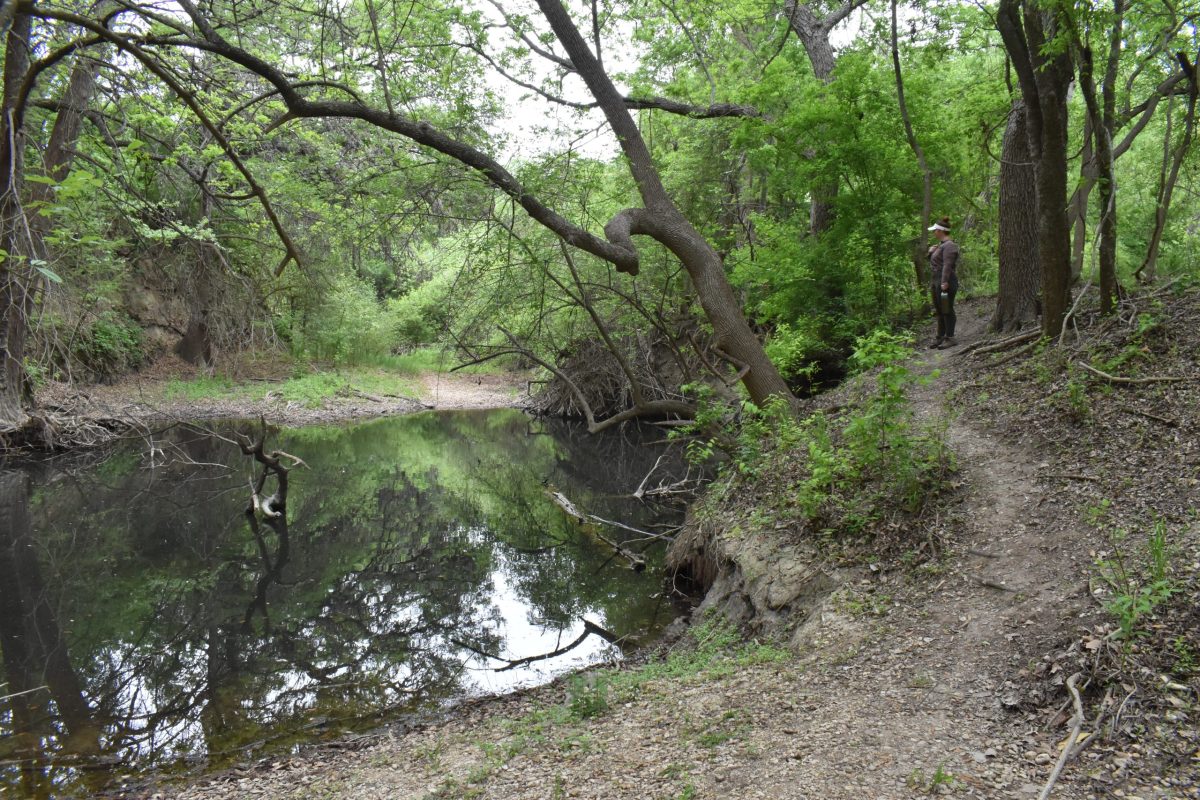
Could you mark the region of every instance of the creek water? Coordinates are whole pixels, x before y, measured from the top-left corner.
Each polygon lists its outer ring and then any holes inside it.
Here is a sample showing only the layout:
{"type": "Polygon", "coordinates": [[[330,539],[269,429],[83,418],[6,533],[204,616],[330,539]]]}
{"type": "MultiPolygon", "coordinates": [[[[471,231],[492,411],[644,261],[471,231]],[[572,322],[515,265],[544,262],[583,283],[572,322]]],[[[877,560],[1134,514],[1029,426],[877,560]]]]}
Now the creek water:
{"type": "Polygon", "coordinates": [[[210,769],[292,749],[304,743],[377,726],[390,718],[474,695],[503,692],[622,654],[618,644],[649,641],[677,613],[664,598],[660,542],[615,530],[648,558],[648,569],[636,573],[591,531],[573,524],[548,495],[556,489],[589,513],[651,531],[671,518],[628,497],[657,462],[654,483],[675,467],[636,430],[591,437],[578,428],[507,411],[424,413],[352,425],[274,431],[267,442],[308,464],[291,470],[286,523],[252,525],[244,513],[255,470],[233,443],[186,427],[71,460],[0,468],[0,641],[4,670],[0,704],[0,794],[16,797],[65,797],[113,790],[147,772],[210,769]]]}

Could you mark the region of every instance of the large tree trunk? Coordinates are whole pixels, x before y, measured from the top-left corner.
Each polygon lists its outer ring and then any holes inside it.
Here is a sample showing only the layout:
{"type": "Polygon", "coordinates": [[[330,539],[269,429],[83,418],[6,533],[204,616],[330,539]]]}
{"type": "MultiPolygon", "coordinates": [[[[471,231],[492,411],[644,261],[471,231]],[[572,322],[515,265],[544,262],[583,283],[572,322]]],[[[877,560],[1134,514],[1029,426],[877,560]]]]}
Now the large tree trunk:
{"type": "Polygon", "coordinates": [[[31,23],[30,15],[20,13],[15,16],[6,40],[4,67],[3,105],[0,109],[0,245],[6,257],[0,264],[0,435],[20,430],[29,422],[29,411],[33,405],[32,392],[23,366],[28,309],[29,260],[32,254],[30,231],[26,228],[21,199],[23,180],[24,142],[16,106],[20,86],[28,71],[31,23]]]}
{"type": "MultiPolygon", "coordinates": [[[[60,184],[69,174],[74,158],[76,146],[86,111],[94,93],[99,62],[81,53],[77,53],[70,72],[67,85],[59,101],[50,137],[44,151],[42,172],[43,176],[60,184]]],[[[54,201],[54,185],[39,181],[31,184],[29,191],[30,200],[36,205],[43,205],[54,201]]],[[[50,218],[41,214],[34,214],[31,219],[41,233],[47,232],[50,218]]]]}
{"type": "Polygon", "coordinates": [[[1042,322],[1044,334],[1056,337],[1061,332],[1070,304],[1071,247],[1067,214],[1068,158],[1067,145],[1068,89],[1074,73],[1067,53],[1049,46],[1058,26],[1052,12],[1045,12],[1027,0],[1001,0],[997,15],[997,25],[1018,78],[1027,113],[1029,148],[1034,166],[1038,216],[1038,252],[1041,266],[1042,322]]]}
{"type": "Polygon", "coordinates": [[[1026,113],[1023,101],[1018,96],[1013,101],[1002,145],[999,198],[999,289],[996,308],[990,324],[991,329],[998,332],[1015,331],[1031,324],[1037,320],[1037,294],[1040,281],[1040,269],[1038,255],[1038,228],[1035,175],[1028,148],[1026,113]]]}

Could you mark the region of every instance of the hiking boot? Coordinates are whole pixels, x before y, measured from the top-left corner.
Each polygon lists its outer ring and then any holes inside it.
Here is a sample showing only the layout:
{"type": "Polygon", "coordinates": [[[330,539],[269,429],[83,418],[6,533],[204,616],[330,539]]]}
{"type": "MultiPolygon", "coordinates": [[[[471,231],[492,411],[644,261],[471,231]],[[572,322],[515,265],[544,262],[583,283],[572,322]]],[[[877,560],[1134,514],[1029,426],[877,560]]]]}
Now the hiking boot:
{"type": "Polygon", "coordinates": [[[944,339],[942,337],[938,337],[927,347],[930,349],[941,349],[944,339]]]}
{"type": "Polygon", "coordinates": [[[942,341],[941,346],[943,348],[951,348],[957,346],[956,339],[952,336],[946,338],[942,341]]]}

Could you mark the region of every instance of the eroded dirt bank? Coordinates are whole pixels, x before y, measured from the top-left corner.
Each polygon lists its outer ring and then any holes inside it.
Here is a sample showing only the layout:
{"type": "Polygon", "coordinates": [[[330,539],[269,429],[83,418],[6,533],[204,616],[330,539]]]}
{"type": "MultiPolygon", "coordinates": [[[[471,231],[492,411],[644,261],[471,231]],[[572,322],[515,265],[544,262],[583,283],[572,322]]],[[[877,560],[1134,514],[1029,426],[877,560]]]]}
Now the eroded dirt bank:
{"type": "MultiPolygon", "coordinates": [[[[128,795],[188,798],[797,798],[907,798],[940,794],[994,798],[1038,798],[1055,767],[1071,711],[1064,683],[1070,673],[1087,670],[1097,682],[1085,695],[1094,742],[1067,766],[1053,788],[1053,798],[1182,798],[1199,796],[1200,738],[1193,717],[1200,679],[1159,651],[1195,648],[1195,624],[1173,616],[1143,620],[1151,632],[1129,646],[1116,641],[1096,583],[1096,561],[1113,555],[1093,511],[1101,499],[1145,480],[1152,464],[1161,463],[1153,496],[1138,492],[1115,525],[1133,526],[1161,514],[1170,523],[1173,579],[1182,593],[1195,592],[1200,564],[1200,531],[1194,523],[1197,441],[1194,389],[1116,395],[1100,381],[1083,386],[1088,425],[1066,413],[1082,402],[1073,372],[1039,375],[1037,365],[999,380],[1003,369],[945,351],[924,351],[913,368],[941,373],[913,397],[918,414],[943,420],[960,469],[953,501],[928,524],[942,551],[918,570],[820,563],[809,548],[764,544],[733,582],[754,583],[766,606],[803,612],[774,622],[791,637],[786,651],[753,646],[682,669],[645,667],[633,684],[613,685],[599,702],[567,681],[517,696],[462,708],[447,717],[285,757],[270,758],[185,786],[132,791],[128,795]],[[1120,662],[1130,673],[1102,689],[1102,673],[1120,662]],[[1155,638],[1156,625],[1175,643],[1169,646],[1155,638]],[[1123,421],[1102,426],[1110,410],[1123,421]]],[[[1171,317],[1157,371],[1195,376],[1200,301],[1171,317]]],[[[986,305],[964,312],[964,344],[982,334],[986,305]]]]}

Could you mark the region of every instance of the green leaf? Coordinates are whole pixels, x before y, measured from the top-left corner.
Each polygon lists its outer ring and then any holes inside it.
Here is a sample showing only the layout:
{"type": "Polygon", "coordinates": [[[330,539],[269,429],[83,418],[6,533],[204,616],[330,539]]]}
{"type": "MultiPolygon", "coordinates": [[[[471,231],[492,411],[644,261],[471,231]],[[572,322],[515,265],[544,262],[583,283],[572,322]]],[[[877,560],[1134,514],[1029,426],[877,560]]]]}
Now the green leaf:
{"type": "Polygon", "coordinates": [[[59,284],[63,283],[63,279],[56,273],[47,267],[45,261],[40,259],[32,259],[30,263],[33,268],[48,280],[54,283],[59,284]]]}

